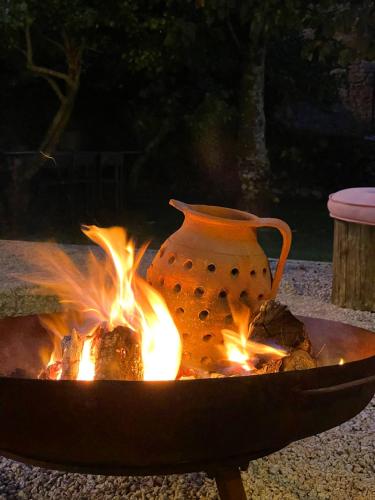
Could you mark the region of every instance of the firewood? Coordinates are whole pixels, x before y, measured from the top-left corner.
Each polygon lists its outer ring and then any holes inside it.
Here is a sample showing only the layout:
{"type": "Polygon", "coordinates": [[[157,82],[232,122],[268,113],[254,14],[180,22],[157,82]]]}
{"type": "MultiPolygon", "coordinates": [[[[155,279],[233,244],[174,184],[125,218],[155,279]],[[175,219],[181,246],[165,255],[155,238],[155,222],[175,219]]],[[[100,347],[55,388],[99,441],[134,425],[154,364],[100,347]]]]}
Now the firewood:
{"type": "Polygon", "coordinates": [[[281,357],[280,359],[276,359],[270,360],[266,362],[257,368],[254,374],[259,375],[263,374],[276,373],[280,371],[282,366],[282,362],[283,360],[281,357]]]}
{"type": "Polygon", "coordinates": [[[261,307],[259,312],[249,326],[249,340],[267,344],[288,349],[301,349],[311,353],[311,343],[308,337],[304,324],[300,321],[291,313],[287,307],[274,300],[270,300],[265,302],[261,307]]]}
{"type": "Polygon", "coordinates": [[[63,347],[62,369],[61,380],[76,380],[78,375],[81,356],[84,340],[84,336],[80,335],[75,329],[73,329],[71,335],[64,338],[63,347]]]}
{"type": "Polygon", "coordinates": [[[122,326],[118,326],[113,330],[108,332],[101,328],[97,334],[95,342],[96,350],[95,380],[143,380],[143,367],[141,351],[141,347],[138,334],[130,329],[122,326]]]}
{"type": "Polygon", "coordinates": [[[285,357],[281,360],[282,362],[281,366],[280,371],[286,371],[301,370],[313,368],[317,367],[317,361],[307,352],[301,349],[295,349],[292,353],[285,357]]]}
{"type": "Polygon", "coordinates": [[[62,363],[61,361],[57,361],[49,365],[44,369],[43,369],[38,378],[44,380],[57,380],[60,373],[62,369],[62,363]]]}

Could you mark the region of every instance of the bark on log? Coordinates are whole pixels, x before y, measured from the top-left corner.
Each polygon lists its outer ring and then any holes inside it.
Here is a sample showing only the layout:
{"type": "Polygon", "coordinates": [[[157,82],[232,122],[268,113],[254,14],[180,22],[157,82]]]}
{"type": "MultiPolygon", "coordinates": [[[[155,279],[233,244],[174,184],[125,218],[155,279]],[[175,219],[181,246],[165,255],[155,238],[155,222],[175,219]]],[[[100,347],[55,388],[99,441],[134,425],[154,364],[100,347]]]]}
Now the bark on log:
{"type": "Polygon", "coordinates": [[[81,356],[84,341],[84,337],[78,333],[74,328],[69,338],[65,338],[63,345],[64,345],[63,350],[62,369],[61,380],[76,380],[78,375],[81,356]]]}
{"type": "Polygon", "coordinates": [[[375,241],[375,226],[347,222],[339,220],[334,220],[334,229],[333,274],[332,302],[337,305],[354,309],[371,311],[375,311],[375,261],[374,257],[375,241]]]}
{"type": "Polygon", "coordinates": [[[141,345],[139,341],[139,336],[133,331],[125,327],[120,326],[109,332],[107,332],[101,329],[98,334],[95,342],[96,346],[95,380],[143,380],[143,366],[141,352],[141,345]]]}
{"type": "Polygon", "coordinates": [[[304,324],[293,315],[286,306],[281,304],[271,299],[263,304],[258,314],[250,324],[249,329],[249,339],[253,341],[285,349],[290,353],[282,359],[274,360],[260,359],[256,374],[274,373],[280,371],[287,371],[313,368],[317,366],[316,361],[311,353],[311,344],[306,330],[304,324]]]}
{"type": "Polygon", "coordinates": [[[308,337],[304,324],[300,321],[291,313],[287,307],[274,300],[270,300],[263,304],[258,314],[250,324],[249,329],[249,340],[262,343],[268,344],[273,346],[285,348],[289,350],[296,349],[301,349],[311,353],[311,343],[308,337]]]}

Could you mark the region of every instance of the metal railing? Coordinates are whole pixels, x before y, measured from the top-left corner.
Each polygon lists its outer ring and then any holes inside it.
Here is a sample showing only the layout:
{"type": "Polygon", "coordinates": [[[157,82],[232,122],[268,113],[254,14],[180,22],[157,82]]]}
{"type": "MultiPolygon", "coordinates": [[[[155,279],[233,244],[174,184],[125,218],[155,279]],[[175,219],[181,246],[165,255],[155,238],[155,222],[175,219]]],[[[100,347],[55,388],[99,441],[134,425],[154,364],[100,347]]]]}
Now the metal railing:
{"type": "MultiPolygon", "coordinates": [[[[56,171],[56,176],[43,181],[43,186],[47,183],[69,187],[76,186],[82,186],[88,203],[102,202],[106,190],[112,189],[116,211],[120,211],[125,205],[126,183],[130,174],[132,163],[141,152],[133,150],[127,151],[56,151],[51,158],[46,158],[40,172],[43,177],[43,172],[56,171]]],[[[42,154],[37,151],[9,151],[2,154],[9,169],[19,168],[33,157],[42,154]]]]}

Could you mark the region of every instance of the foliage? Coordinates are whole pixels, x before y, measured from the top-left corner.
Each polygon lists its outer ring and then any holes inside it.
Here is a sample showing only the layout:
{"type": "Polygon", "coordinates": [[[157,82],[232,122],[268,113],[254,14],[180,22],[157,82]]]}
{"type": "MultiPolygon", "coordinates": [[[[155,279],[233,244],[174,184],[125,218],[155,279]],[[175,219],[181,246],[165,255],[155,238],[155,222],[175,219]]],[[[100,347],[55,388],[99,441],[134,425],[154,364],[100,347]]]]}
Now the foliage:
{"type": "MultiPolygon", "coordinates": [[[[131,113],[128,128],[137,133],[140,148],[147,150],[147,157],[136,171],[138,177],[152,165],[156,150],[163,149],[163,159],[179,150],[184,152],[179,159],[190,167],[197,160],[187,142],[211,144],[214,149],[221,141],[220,130],[230,139],[232,159],[223,161],[223,176],[228,169],[238,171],[239,142],[247,140],[239,133],[245,119],[242,115],[244,92],[243,84],[245,69],[259,63],[260,49],[266,48],[265,78],[266,82],[266,109],[267,121],[281,103],[286,107],[300,95],[325,104],[334,98],[334,82],[327,77],[332,68],[356,58],[374,55],[374,11],[370,0],[360,2],[324,0],[315,3],[302,0],[209,0],[203,1],[184,0],[118,0],[108,3],[97,0],[44,0],[42,8],[39,0],[0,0],[0,31],[2,56],[22,59],[27,53],[25,31],[29,26],[34,52],[34,65],[68,75],[69,67],[64,40],[82,51],[81,55],[79,77],[82,81],[78,102],[85,94],[116,91],[131,113]],[[166,137],[179,137],[181,145],[169,144],[166,137]]],[[[58,96],[66,91],[64,79],[57,79],[58,91],[51,82],[52,74],[34,74],[43,77],[58,96]]],[[[255,113],[248,113],[249,131],[259,121],[255,113]]],[[[250,135],[247,144],[254,149],[250,135]]],[[[118,137],[129,135],[128,129],[118,137]]],[[[174,164],[170,172],[176,176],[174,164]]]]}

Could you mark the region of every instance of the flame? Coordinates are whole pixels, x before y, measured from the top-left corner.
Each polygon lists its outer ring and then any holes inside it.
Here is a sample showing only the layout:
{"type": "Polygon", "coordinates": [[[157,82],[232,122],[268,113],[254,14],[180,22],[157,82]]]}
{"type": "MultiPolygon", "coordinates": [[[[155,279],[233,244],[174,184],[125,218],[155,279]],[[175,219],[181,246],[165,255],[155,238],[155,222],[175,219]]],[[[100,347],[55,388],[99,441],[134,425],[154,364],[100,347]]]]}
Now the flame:
{"type": "Polygon", "coordinates": [[[59,363],[59,359],[57,359],[55,351],[52,351],[50,359],[47,365],[47,370],[50,374],[50,377],[55,380],[59,380],[61,379],[62,371],[61,363],[59,363]]]}
{"type": "Polygon", "coordinates": [[[128,238],[124,229],[120,227],[102,228],[95,226],[82,226],[83,233],[105,251],[105,256],[96,256],[93,252],[89,252],[83,270],[79,269],[72,259],[55,244],[46,244],[40,247],[32,257],[33,264],[41,271],[23,278],[41,286],[43,290],[57,296],[64,309],[64,314],[45,316],[42,320],[47,328],[61,338],[71,332],[74,327],[85,338],[79,368],[78,380],[93,380],[95,376],[95,357],[93,353],[94,332],[101,326],[110,331],[119,326],[124,326],[141,335],[141,348],[145,380],[168,380],[176,378],[181,360],[181,340],[177,329],[161,295],[135,272],[146,249],[145,245],[136,255],[134,242],[128,238]]]}
{"type": "Polygon", "coordinates": [[[344,358],[340,358],[338,365],[339,363],[339,365],[343,365],[345,362],[344,358]]]}
{"type": "Polygon", "coordinates": [[[259,355],[269,355],[276,359],[281,358],[287,355],[287,351],[264,344],[248,340],[248,328],[250,316],[250,309],[244,306],[239,306],[235,307],[231,303],[231,310],[234,322],[238,331],[223,329],[222,331],[227,359],[232,362],[240,364],[243,369],[247,371],[251,371],[255,369],[254,362],[259,355]]]}
{"type": "Polygon", "coordinates": [[[84,341],[81,356],[78,374],[77,376],[77,380],[85,381],[90,381],[94,380],[95,374],[95,360],[92,351],[93,337],[87,337],[84,341]]]}

